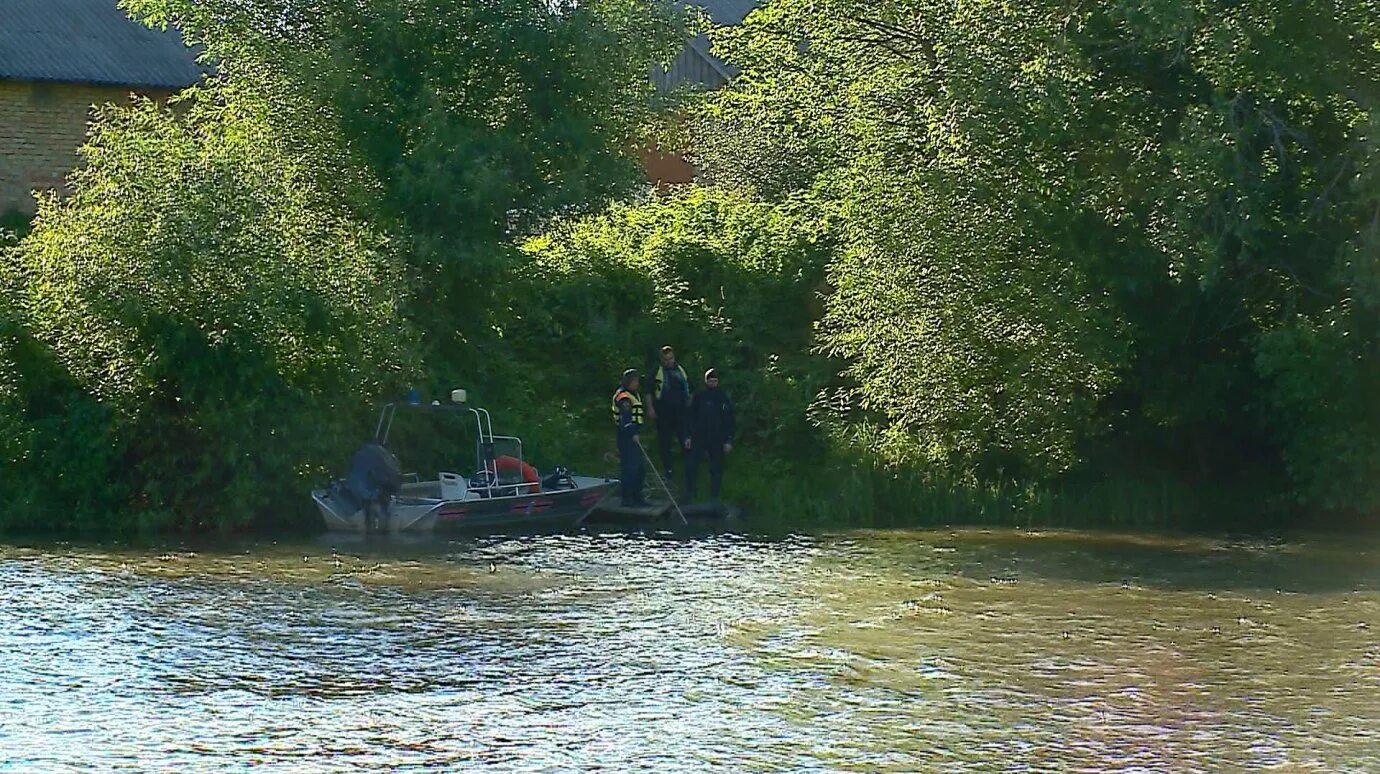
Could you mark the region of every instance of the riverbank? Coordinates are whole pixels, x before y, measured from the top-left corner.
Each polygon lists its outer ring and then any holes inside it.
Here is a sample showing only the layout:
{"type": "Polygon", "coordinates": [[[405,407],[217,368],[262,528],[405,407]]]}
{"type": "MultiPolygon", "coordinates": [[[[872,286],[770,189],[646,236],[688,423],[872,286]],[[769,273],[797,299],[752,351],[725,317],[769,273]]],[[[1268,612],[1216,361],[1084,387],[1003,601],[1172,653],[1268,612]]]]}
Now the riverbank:
{"type": "Polygon", "coordinates": [[[961,483],[863,466],[823,468],[782,465],[768,470],[784,471],[772,475],[759,470],[737,472],[742,479],[730,482],[730,495],[750,504],[755,518],[800,529],[941,527],[950,526],[1263,532],[1305,527],[1366,529],[1370,522],[1363,517],[1338,514],[1305,513],[1285,503],[1257,481],[1202,488],[1170,477],[1153,475],[1084,477],[1051,483],[990,482],[961,483]]]}
{"type": "MultiPolygon", "coordinates": [[[[1375,528],[1375,521],[1366,516],[1301,510],[1284,503],[1255,481],[1215,487],[1194,486],[1165,476],[1075,478],[1056,483],[954,482],[928,476],[836,461],[820,465],[754,460],[750,449],[740,449],[728,461],[724,499],[744,507],[753,529],[773,533],[806,533],[855,528],[1006,527],[1054,529],[1136,530],[1265,534],[1312,528],[1351,530],[1362,533],[1375,528]]],[[[208,539],[300,538],[320,533],[324,527],[308,495],[310,486],[325,484],[325,478],[312,484],[303,483],[301,492],[286,490],[277,499],[282,506],[262,513],[204,511],[198,519],[170,515],[159,521],[124,520],[97,513],[84,513],[47,527],[35,515],[13,510],[0,514],[0,537],[92,541],[208,539]],[[201,525],[194,528],[169,528],[174,524],[201,525]]]]}

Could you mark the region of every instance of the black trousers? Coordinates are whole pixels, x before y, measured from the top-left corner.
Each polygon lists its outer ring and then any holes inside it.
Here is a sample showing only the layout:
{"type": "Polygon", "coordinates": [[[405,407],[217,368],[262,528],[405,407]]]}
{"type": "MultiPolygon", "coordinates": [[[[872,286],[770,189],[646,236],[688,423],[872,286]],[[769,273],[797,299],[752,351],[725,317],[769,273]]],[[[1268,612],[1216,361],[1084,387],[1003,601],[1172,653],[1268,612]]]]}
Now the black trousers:
{"type": "Polygon", "coordinates": [[[644,498],[643,492],[646,475],[643,453],[634,436],[619,436],[618,447],[620,459],[620,487],[622,504],[626,506],[642,505],[644,498]]]}
{"type": "Polygon", "coordinates": [[[362,506],[365,518],[365,532],[387,531],[391,514],[391,498],[386,495],[383,495],[365,500],[362,506]]]}
{"type": "Polygon", "coordinates": [[[704,461],[708,460],[711,499],[717,500],[721,489],[724,459],[725,455],[722,443],[701,443],[696,441],[687,456],[686,475],[686,498],[689,502],[694,500],[699,468],[704,461]]]}
{"type": "Polygon", "coordinates": [[[664,407],[657,406],[656,425],[659,455],[663,471],[669,475],[672,469],[675,449],[683,449],[685,438],[683,419],[685,410],[683,406],[669,405],[664,407]]]}

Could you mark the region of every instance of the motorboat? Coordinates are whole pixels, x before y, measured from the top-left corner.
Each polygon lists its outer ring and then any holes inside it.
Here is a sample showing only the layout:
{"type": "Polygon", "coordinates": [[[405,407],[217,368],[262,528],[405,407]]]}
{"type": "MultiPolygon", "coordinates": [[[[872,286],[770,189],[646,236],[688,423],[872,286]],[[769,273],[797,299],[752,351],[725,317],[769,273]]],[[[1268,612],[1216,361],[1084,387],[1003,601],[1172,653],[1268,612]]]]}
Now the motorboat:
{"type": "Polygon", "coordinates": [[[559,467],[543,475],[525,460],[520,437],[494,435],[491,413],[482,407],[468,405],[465,389],[453,390],[450,403],[411,401],[383,405],[372,441],[356,453],[347,476],[311,493],[328,530],[349,532],[422,533],[440,529],[501,531],[546,525],[575,524],[606,500],[618,479],[572,473],[559,467]],[[474,427],[475,457],[470,475],[446,469],[424,477],[417,472],[405,473],[387,446],[398,412],[419,412],[437,420],[474,427]]]}

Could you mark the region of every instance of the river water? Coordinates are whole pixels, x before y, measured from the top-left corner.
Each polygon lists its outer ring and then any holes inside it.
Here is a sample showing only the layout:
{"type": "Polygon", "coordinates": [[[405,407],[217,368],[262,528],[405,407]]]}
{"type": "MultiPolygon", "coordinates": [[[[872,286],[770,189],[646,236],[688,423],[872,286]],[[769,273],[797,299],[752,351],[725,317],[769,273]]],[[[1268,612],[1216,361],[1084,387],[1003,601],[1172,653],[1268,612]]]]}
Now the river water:
{"type": "Polygon", "coordinates": [[[0,547],[0,768],[43,771],[119,768],[181,772],[267,766],[267,770],[455,769],[484,764],[503,770],[707,771],[1219,770],[1380,770],[1380,542],[1318,538],[1275,540],[1004,531],[915,531],[760,539],[734,535],[566,535],[398,545],[260,544],[210,550],[99,550],[77,547],[0,547]]]}

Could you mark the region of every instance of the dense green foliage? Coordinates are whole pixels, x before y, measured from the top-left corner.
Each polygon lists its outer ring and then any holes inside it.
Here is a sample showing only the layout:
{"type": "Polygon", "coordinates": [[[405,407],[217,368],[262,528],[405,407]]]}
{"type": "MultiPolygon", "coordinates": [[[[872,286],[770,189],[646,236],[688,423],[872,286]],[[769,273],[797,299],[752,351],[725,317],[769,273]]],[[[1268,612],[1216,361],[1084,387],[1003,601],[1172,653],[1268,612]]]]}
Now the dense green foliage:
{"type": "Polygon", "coordinates": [[[418,262],[440,264],[491,259],[492,246],[513,227],[529,227],[550,212],[594,208],[619,191],[636,172],[621,146],[638,132],[649,109],[646,70],[675,34],[674,18],[665,4],[609,0],[598,2],[452,2],[448,0],[382,0],[366,3],[277,0],[190,2],[186,0],[126,0],[126,6],[157,24],[174,21],[227,60],[230,75],[264,71],[281,74],[290,84],[297,109],[320,106],[335,120],[335,129],[382,191],[381,200],[367,213],[412,238],[410,256],[418,262]]]}
{"type": "Polygon", "coordinates": [[[596,207],[634,179],[635,168],[623,155],[648,109],[650,51],[676,38],[668,6],[651,13],[625,2],[563,4],[518,0],[478,4],[400,0],[385,3],[203,2],[132,0],[126,5],[155,23],[175,21],[214,56],[221,74],[170,109],[148,104],[103,111],[68,199],[43,201],[31,235],[5,257],[0,422],[5,422],[5,521],[11,528],[122,533],[138,528],[231,528],[253,520],[270,525],[308,515],[302,495],[369,433],[369,404],[425,379],[421,354],[439,385],[485,375],[461,373],[465,363],[507,362],[483,355],[497,344],[495,303],[519,257],[510,232],[555,213],[596,207]]]}
{"type": "Polygon", "coordinates": [[[671,343],[696,384],[707,367],[721,368],[736,400],[753,409],[744,415],[742,437],[766,459],[804,458],[823,449],[808,422],[808,407],[828,377],[831,365],[810,356],[815,295],[830,251],[823,232],[809,214],[786,205],[762,204],[719,189],[692,189],[680,194],[616,208],[599,217],[557,224],[550,232],[525,244],[530,263],[517,287],[512,345],[521,361],[532,364],[523,401],[547,411],[550,392],[574,396],[603,410],[581,413],[581,437],[609,447],[607,406],[600,404],[616,385],[617,374],[627,367],[649,369],[661,344],[671,343]]]}
{"type": "Polygon", "coordinates": [[[1088,466],[1160,469],[1210,485],[1238,479],[1289,481],[1292,494],[1308,505],[1373,512],[1380,497],[1374,474],[1380,463],[1376,307],[1376,98],[1380,90],[1380,5],[1363,0],[1322,4],[1272,0],[1227,4],[1133,0],[1090,5],[776,0],[724,37],[724,51],[745,70],[735,87],[710,102],[697,129],[704,163],[720,183],[754,187],[767,199],[806,194],[836,216],[841,253],[830,268],[831,294],[820,332],[825,349],[848,364],[840,396],[878,428],[859,437],[892,460],[917,460],[964,475],[1042,477],[1088,466]]]}
{"type": "Polygon", "coordinates": [[[659,195],[640,190],[631,151],[659,124],[647,69],[672,55],[685,28],[670,3],[404,0],[124,0],[152,23],[176,22],[215,56],[221,75],[170,110],[148,104],[104,113],[68,200],[45,202],[30,236],[0,241],[0,487],[12,502],[5,523],[81,530],[281,523],[283,505],[310,524],[303,497],[368,429],[367,404],[416,384],[430,397],[461,384],[527,441],[536,463],[612,471],[606,400],[622,368],[649,364],[658,345],[675,343],[693,377],[716,365],[742,408],[742,440],[729,493],[757,504],[884,524],[897,511],[923,520],[1209,522],[1226,506],[1374,515],[1380,507],[1380,71],[1380,1],[1207,3],[1124,0],[1089,5],[891,0],[768,0],[739,28],[714,32],[719,49],[743,71],[725,91],[690,97],[677,112],[706,183],[659,195]]]}
{"type": "MultiPolygon", "coordinates": [[[[409,340],[397,318],[403,278],[381,237],[340,210],[335,198],[304,172],[320,161],[289,149],[258,103],[223,92],[191,95],[181,116],[149,103],[104,115],[85,152],[88,164],[73,177],[74,193],[66,202],[43,201],[34,232],[14,254],[22,283],[15,296],[32,352],[41,352],[70,384],[58,437],[104,431],[104,441],[63,456],[36,454],[47,464],[57,463],[74,484],[98,492],[117,480],[145,519],[191,527],[226,524],[269,510],[279,493],[302,480],[307,460],[319,460],[352,435],[341,419],[359,420],[348,410],[398,376],[409,340]]],[[[46,396],[30,384],[28,409],[43,422],[52,409],[34,403],[46,396]]]]}

